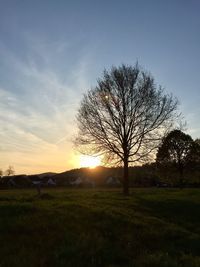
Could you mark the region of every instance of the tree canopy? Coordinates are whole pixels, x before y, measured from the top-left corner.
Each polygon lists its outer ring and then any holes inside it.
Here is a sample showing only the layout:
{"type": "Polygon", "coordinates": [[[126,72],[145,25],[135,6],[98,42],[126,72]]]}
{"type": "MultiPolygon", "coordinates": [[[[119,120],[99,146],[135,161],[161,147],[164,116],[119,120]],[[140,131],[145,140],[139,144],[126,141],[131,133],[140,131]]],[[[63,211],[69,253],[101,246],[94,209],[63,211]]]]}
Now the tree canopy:
{"type": "Polygon", "coordinates": [[[5,175],[10,176],[15,174],[15,172],[14,167],[10,165],[6,171],[5,170],[5,175]]]}
{"type": "Polygon", "coordinates": [[[172,125],[176,116],[177,104],[177,100],[172,95],[166,94],[161,86],[157,86],[152,75],[143,70],[138,64],[134,66],[121,65],[120,67],[114,67],[109,71],[105,70],[102,77],[97,82],[97,86],[88,91],[84,96],[80,105],[77,117],[79,132],[77,137],[75,143],[80,151],[87,154],[104,155],[109,163],[117,164],[122,163],[124,167],[124,193],[128,195],[128,165],[135,163],[141,160],[146,160],[152,158],[152,153],[157,146],[160,139],[172,125]]]}
{"type": "Polygon", "coordinates": [[[200,157],[200,147],[198,143],[199,142],[194,142],[191,136],[182,132],[181,130],[173,130],[164,138],[163,139],[157,153],[157,162],[161,167],[164,166],[175,166],[179,172],[180,178],[180,183],[182,182],[184,169],[190,165],[190,166],[196,162],[199,161],[200,157]]]}

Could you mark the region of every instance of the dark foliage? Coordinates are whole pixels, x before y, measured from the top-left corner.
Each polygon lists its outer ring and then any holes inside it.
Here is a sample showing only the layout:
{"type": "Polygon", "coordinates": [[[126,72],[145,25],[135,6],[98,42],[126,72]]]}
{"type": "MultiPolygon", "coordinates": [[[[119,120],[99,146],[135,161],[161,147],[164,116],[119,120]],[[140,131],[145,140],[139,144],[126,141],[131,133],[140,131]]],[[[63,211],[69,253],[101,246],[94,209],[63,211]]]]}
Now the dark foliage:
{"type": "Polygon", "coordinates": [[[188,135],[179,130],[173,130],[164,138],[158,150],[157,157],[157,163],[159,168],[163,168],[166,172],[166,169],[170,170],[170,168],[172,172],[173,168],[177,169],[179,173],[179,181],[180,185],[183,183],[184,173],[185,170],[191,170],[195,168],[200,162],[200,147],[198,143],[193,141],[193,140],[190,135],[188,135]]]}

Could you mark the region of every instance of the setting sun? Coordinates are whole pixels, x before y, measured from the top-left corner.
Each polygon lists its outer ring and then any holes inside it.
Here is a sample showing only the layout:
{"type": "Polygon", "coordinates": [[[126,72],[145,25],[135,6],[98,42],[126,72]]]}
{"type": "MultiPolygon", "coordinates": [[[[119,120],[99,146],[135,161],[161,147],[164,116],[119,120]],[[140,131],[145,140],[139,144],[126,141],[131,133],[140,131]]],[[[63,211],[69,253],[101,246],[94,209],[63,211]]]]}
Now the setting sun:
{"type": "Polygon", "coordinates": [[[85,167],[94,168],[100,165],[101,164],[101,160],[100,157],[81,155],[80,158],[80,167],[85,167]]]}

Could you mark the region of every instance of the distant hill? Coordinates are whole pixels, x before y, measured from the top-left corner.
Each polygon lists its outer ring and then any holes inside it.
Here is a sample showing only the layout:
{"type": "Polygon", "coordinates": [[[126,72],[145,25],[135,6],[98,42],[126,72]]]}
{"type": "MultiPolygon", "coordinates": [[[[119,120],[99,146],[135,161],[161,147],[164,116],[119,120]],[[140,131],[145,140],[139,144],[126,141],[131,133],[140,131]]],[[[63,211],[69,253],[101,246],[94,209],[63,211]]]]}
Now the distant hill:
{"type": "Polygon", "coordinates": [[[22,174],[18,175],[4,176],[0,179],[0,188],[15,187],[32,187],[34,181],[40,181],[44,184],[46,184],[49,179],[50,178],[56,175],[56,173],[48,172],[46,173],[30,175],[22,174]]]}
{"type": "Polygon", "coordinates": [[[57,184],[63,184],[67,185],[71,182],[78,178],[80,178],[95,181],[96,185],[100,185],[104,183],[106,179],[112,176],[113,177],[121,177],[121,168],[111,168],[99,166],[100,167],[93,168],[95,169],[85,168],[75,169],[67,171],[54,175],[53,177],[57,182],[57,184]]]}
{"type": "Polygon", "coordinates": [[[37,174],[39,178],[40,176],[41,179],[45,177],[46,178],[47,177],[51,177],[56,175],[58,173],[51,172],[47,172],[45,173],[37,174]]]}
{"type": "MultiPolygon", "coordinates": [[[[120,181],[120,184],[122,184],[123,176],[123,167],[104,167],[100,166],[93,169],[87,168],[82,168],[69,170],[61,173],[48,172],[39,174],[25,175],[25,174],[9,176],[5,176],[0,178],[0,188],[21,187],[34,187],[34,182],[38,182],[40,181],[43,186],[50,186],[54,184],[60,186],[75,186],[79,184],[86,186],[90,185],[101,186],[108,185],[108,181],[120,181]],[[83,181],[80,183],[78,182],[83,181]]],[[[176,182],[176,173],[172,171],[172,178],[166,179],[159,175],[155,163],[150,164],[145,164],[141,166],[137,166],[129,167],[129,176],[130,186],[137,187],[141,187],[160,186],[164,184],[168,186],[179,186],[176,182]]],[[[185,177],[185,186],[196,187],[200,187],[200,172],[195,170],[197,173],[188,173],[188,177],[185,177]]]]}
{"type": "MultiPolygon", "coordinates": [[[[19,185],[19,186],[32,185],[34,181],[42,181],[43,185],[47,184],[48,180],[51,178],[58,185],[71,186],[78,179],[84,181],[86,185],[91,182],[97,186],[106,185],[108,180],[108,179],[112,178],[117,179],[122,183],[123,171],[123,167],[106,167],[100,166],[93,169],[89,168],[82,168],[69,170],[61,173],[57,173],[49,172],[39,174],[27,175],[16,175],[4,177],[0,181],[0,185],[4,186],[8,185],[12,186],[19,185]]],[[[129,169],[130,185],[147,186],[155,184],[154,179],[156,173],[150,171],[148,166],[147,170],[143,165],[143,167],[139,166],[131,167],[129,169]]]]}

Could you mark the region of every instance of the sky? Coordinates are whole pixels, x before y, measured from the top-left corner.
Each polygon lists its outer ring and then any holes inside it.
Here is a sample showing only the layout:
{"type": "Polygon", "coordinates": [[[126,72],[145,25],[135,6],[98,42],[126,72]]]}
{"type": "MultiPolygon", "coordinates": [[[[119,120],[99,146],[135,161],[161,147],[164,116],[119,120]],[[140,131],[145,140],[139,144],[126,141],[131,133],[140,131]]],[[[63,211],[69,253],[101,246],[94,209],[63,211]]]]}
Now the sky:
{"type": "Polygon", "coordinates": [[[14,166],[16,173],[60,172],[73,168],[79,167],[79,156],[73,147],[72,140],[77,131],[76,124],[76,114],[83,94],[96,85],[97,79],[102,76],[103,69],[122,64],[134,65],[136,61],[154,76],[156,83],[162,85],[167,92],[171,93],[180,100],[180,109],[187,123],[187,131],[194,139],[200,136],[200,43],[200,1],[188,0],[131,0],[84,1],[52,0],[35,1],[23,0],[0,0],[0,165],[0,169],[4,170],[10,165],[14,166]]]}

